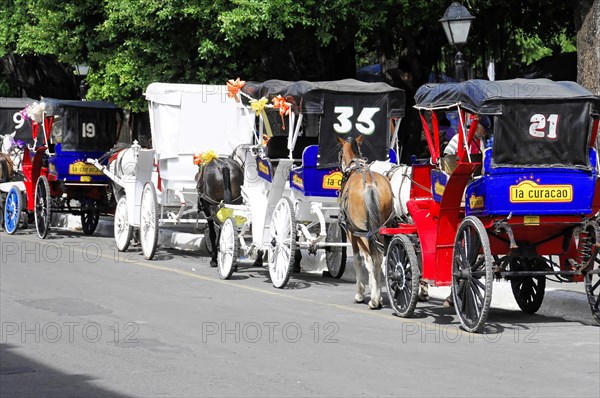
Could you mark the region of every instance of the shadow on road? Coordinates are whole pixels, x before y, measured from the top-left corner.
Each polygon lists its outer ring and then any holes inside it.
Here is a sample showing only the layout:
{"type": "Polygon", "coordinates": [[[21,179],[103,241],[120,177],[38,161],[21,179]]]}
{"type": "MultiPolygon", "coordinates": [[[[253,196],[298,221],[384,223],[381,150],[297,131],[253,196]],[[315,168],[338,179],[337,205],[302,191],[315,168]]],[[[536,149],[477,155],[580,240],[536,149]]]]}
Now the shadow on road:
{"type": "Polygon", "coordinates": [[[114,391],[107,390],[94,385],[94,377],[84,374],[67,374],[42,364],[18,353],[18,347],[7,344],[0,344],[0,397],[14,397],[18,396],[39,397],[91,396],[98,397],[127,397],[114,391]]]}

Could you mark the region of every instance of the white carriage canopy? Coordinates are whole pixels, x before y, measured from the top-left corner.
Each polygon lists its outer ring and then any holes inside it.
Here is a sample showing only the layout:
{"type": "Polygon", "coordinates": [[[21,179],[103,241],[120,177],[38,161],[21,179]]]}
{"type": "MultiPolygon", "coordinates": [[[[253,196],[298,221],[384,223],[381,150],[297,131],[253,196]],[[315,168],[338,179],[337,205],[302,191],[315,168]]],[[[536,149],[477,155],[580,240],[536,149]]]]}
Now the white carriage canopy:
{"type": "MultiPolygon", "coordinates": [[[[254,99],[265,97],[269,100],[279,95],[289,102],[294,113],[306,116],[304,136],[319,135],[319,167],[334,167],[339,165],[337,136],[344,138],[355,137],[361,134],[365,135],[362,147],[363,156],[370,160],[388,160],[391,143],[391,118],[403,118],[405,108],[405,96],[404,91],[384,83],[368,83],[350,79],[346,80],[314,82],[305,81],[291,82],[279,80],[271,80],[263,82],[247,82],[241,90],[254,99]],[[316,115],[316,120],[310,117],[316,115]]],[[[269,121],[277,119],[269,117],[269,121]]]]}
{"type": "Polygon", "coordinates": [[[208,150],[212,150],[221,155],[230,155],[239,144],[253,143],[253,114],[249,116],[233,101],[227,98],[227,89],[225,85],[177,84],[156,82],[149,85],[146,90],[145,95],[149,105],[152,139],[153,147],[161,159],[177,158],[181,155],[190,155],[208,150]]]}
{"type": "Polygon", "coordinates": [[[122,111],[116,105],[101,101],[85,101],[44,98],[46,116],[55,116],[54,127],[61,130],[62,134],[61,138],[63,151],[108,151],[117,142],[122,119],[122,111]]]}
{"type": "Polygon", "coordinates": [[[560,167],[590,169],[588,149],[592,132],[592,118],[598,118],[600,114],[600,98],[574,82],[563,81],[557,82],[546,79],[513,79],[501,81],[472,80],[461,83],[428,84],[419,88],[415,96],[416,103],[415,108],[428,110],[446,108],[459,105],[468,112],[493,117],[493,152],[492,167],[560,167]]]}

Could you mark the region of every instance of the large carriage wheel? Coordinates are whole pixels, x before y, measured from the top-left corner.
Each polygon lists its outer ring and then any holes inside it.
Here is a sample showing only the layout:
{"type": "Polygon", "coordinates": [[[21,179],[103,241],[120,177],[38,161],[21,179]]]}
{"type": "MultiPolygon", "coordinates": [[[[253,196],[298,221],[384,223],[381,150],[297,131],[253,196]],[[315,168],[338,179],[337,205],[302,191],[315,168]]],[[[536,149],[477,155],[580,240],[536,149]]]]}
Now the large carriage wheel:
{"type": "MultiPolygon", "coordinates": [[[[326,263],[329,274],[334,278],[338,279],[341,278],[345,270],[347,257],[347,251],[346,247],[340,246],[326,246],[326,263]]],[[[326,240],[328,242],[340,243],[345,243],[347,240],[346,234],[340,226],[338,222],[333,222],[328,225],[326,240]]]]}
{"type": "Polygon", "coordinates": [[[114,227],[114,236],[117,249],[122,252],[127,250],[130,244],[130,242],[133,236],[133,228],[130,224],[128,218],[128,213],[126,196],[122,196],[118,201],[115,212],[114,227]]]}
{"type": "Polygon", "coordinates": [[[155,255],[158,239],[158,231],[159,225],[158,216],[159,212],[156,191],[153,182],[147,182],[144,186],[142,194],[141,203],[140,232],[140,240],[143,256],[150,261],[155,255]]]}
{"type": "MultiPolygon", "coordinates": [[[[512,276],[510,280],[513,295],[518,305],[523,312],[532,314],[538,311],[542,304],[545,292],[546,280],[546,276],[512,276]]],[[[517,257],[512,259],[510,267],[511,271],[535,271],[536,259],[517,257]]]]}
{"type": "Polygon", "coordinates": [[[579,237],[579,249],[582,255],[581,259],[586,265],[583,271],[584,275],[585,288],[592,315],[597,322],[600,323],[600,253],[598,246],[600,237],[597,237],[594,223],[588,225],[579,237]],[[585,244],[582,240],[586,240],[585,244]]]}
{"type": "Polygon", "coordinates": [[[291,200],[283,196],[278,202],[272,216],[270,224],[271,250],[271,254],[269,258],[269,272],[273,285],[277,288],[283,288],[288,282],[295,258],[295,254],[297,247],[297,226],[291,200]]]}
{"type": "Polygon", "coordinates": [[[99,210],[97,209],[98,205],[96,201],[92,200],[82,200],[82,206],[91,208],[81,212],[81,219],[82,229],[85,235],[92,235],[95,231],[99,222],[99,210]]]}
{"type": "Polygon", "coordinates": [[[391,241],[388,247],[386,258],[385,277],[389,301],[397,315],[403,317],[410,317],[413,313],[417,303],[418,297],[420,278],[420,270],[418,260],[414,246],[410,238],[404,235],[397,235],[391,241]]]}
{"type": "Polygon", "coordinates": [[[598,273],[600,270],[599,266],[600,264],[598,256],[598,251],[596,250],[594,257],[595,269],[584,273],[585,288],[592,315],[597,322],[600,323],[600,276],[598,273]]]}
{"type": "Polygon", "coordinates": [[[4,206],[4,226],[7,233],[12,235],[16,232],[19,226],[20,217],[22,206],[22,198],[20,190],[17,187],[13,186],[10,190],[6,198],[4,206]]]}
{"type": "Polygon", "coordinates": [[[35,208],[34,213],[36,228],[39,238],[45,239],[50,229],[51,213],[51,199],[49,183],[46,176],[42,175],[38,179],[36,183],[35,194],[35,208]]]}
{"type": "Polygon", "coordinates": [[[475,333],[481,331],[487,318],[491,302],[493,279],[492,266],[493,262],[487,233],[481,221],[477,217],[468,216],[461,223],[456,236],[454,247],[452,269],[452,293],[456,311],[465,330],[475,333]]]}
{"type": "Polygon", "coordinates": [[[221,279],[229,279],[237,267],[237,263],[240,243],[239,242],[236,224],[234,218],[230,217],[226,219],[221,228],[219,240],[219,251],[217,255],[218,272],[221,279]]]}

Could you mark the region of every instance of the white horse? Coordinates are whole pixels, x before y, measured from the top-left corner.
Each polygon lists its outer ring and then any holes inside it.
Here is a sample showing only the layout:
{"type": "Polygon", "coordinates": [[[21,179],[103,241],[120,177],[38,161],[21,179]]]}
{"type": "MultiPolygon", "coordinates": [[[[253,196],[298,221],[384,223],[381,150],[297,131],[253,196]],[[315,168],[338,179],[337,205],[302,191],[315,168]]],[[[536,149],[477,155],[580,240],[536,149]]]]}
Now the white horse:
{"type": "Polygon", "coordinates": [[[20,146],[14,138],[17,132],[13,132],[12,134],[0,135],[0,140],[1,144],[0,149],[0,153],[8,155],[13,164],[14,173],[15,172],[21,171],[21,167],[24,153],[24,148],[20,146]]]}

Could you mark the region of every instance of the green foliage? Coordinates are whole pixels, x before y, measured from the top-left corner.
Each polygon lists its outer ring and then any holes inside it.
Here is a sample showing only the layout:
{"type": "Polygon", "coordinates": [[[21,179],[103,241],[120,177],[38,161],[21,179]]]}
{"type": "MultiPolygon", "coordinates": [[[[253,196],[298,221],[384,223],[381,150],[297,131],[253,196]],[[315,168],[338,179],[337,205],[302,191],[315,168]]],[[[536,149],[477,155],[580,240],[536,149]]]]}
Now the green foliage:
{"type": "MultiPolygon", "coordinates": [[[[156,81],[191,83],[224,83],[227,78],[264,76],[266,63],[277,62],[278,58],[291,60],[303,67],[314,67],[316,77],[328,70],[323,64],[332,61],[321,54],[342,49],[352,50],[359,65],[379,62],[384,54],[393,62],[389,65],[409,65],[418,85],[427,77],[432,66],[444,71],[453,61],[454,49],[449,49],[438,21],[450,0],[381,0],[376,2],[353,0],[104,0],[3,0],[7,4],[0,9],[0,56],[12,53],[55,55],[59,61],[69,63],[84,62],[90,65],[88,98],[108,100],[136,111],[144,110],[146,106],[142,94],[149,83],[156,81]]],[[[489,58],[499,59],[504,66],[497,69],[500,75],[508,76],[511,68],[528,63],[553,51],[573,51],[573,5],[569,2],[468,0],[463,3],[476,17],[469,42],[463,51],[473,65],[482,69],[489,58]]],[[[291,66],[281,65],[283,71],[291,66]]]]}

